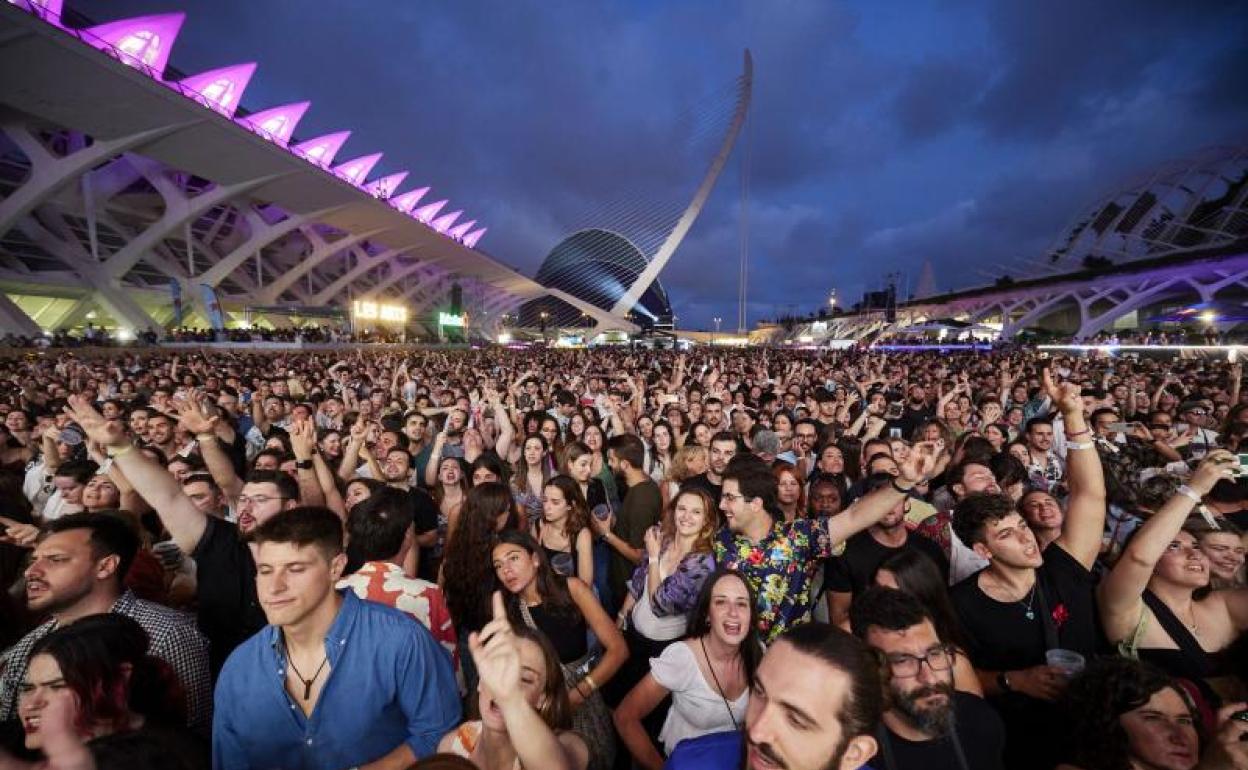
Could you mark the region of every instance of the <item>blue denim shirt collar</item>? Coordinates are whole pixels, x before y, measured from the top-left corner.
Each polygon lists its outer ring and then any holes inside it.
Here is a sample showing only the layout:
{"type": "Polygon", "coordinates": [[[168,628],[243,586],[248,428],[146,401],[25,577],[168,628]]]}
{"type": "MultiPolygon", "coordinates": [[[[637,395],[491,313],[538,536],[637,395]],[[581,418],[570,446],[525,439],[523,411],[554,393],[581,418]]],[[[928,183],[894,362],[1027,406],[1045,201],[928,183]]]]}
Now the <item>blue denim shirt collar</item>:
{"type": "MultiPolygon", "coordinates": [[[[335,668],[342,654],[359,613],[362,601],[350,590],[337,591],[343,602],[338,613],[325,636],[325,651],[331,668],[335,668]]],[[[281,631],[279,626],[269,624],[262,632],[266,641],[277,657],[284,662],[286,657],[281,631]]]]}

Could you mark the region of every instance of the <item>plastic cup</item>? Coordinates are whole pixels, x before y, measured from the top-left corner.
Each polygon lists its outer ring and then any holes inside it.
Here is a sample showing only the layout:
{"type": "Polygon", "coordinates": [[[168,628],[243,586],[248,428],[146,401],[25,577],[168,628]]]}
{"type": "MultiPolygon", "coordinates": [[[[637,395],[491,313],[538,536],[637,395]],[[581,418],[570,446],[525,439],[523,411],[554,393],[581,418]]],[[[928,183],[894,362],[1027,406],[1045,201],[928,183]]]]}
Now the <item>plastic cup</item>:
{"type": "Polygon", "coordinates": [[[1059,649],[1051,649],[1046,652],[1046,662],[1048,666],[1058,670],[1067,678],[1071,678],[1082,672],[1085,667],[1085,658],[1080,654],[1071,650],[1059,649]]]}

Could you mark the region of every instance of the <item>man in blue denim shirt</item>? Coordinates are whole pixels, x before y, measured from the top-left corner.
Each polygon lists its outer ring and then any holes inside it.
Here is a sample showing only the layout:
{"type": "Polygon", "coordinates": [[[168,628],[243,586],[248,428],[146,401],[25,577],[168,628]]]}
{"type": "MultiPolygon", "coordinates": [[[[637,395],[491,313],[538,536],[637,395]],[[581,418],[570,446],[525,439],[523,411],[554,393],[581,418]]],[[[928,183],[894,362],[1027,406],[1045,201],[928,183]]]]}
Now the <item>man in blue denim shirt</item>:
{"type": "Polygon", "coordinates": [[[270,625],[238,647],[224,665],[217,687],[212,747],[214,770],[283,768],[289,770],[401,769],[434,752],[440,738],[459,724],[460,707],[450,659],[423,626],[397,610],[358,599],[352,592],[338,593],[334,587],[345,566],[341,520],[326,508],[299,508],[281,512],[255,530],[258,596],[270,625]]]}

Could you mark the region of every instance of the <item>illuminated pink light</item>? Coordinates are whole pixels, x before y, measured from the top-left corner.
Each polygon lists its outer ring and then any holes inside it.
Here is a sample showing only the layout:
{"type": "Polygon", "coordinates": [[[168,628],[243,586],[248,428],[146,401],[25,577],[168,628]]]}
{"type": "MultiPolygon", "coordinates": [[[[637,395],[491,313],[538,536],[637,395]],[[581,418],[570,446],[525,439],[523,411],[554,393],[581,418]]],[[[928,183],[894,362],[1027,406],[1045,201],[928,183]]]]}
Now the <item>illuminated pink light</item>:
{"type": "Polygon", "coordinates": [[[445,234],[463,212],[458,210],[437,218],[431,225],[437,232],[445,234]]]}
{"type": "Polygon", "coordinates": [[[61,26],[60,18],[63,7],[63,0],[8,0],[11,4],[37,15],[56,26],[61,26]]]}
{"type": "Polygon", "coordinates": [[[447,232],[447,235],[457,240],[462,240],[465,235],[469,232],[476,223],[476,220],[470,220],[459,224],[447,232]]]}
{"type": "Polygon", "coordinates": [[[394,207],[404,213],[410,213],[411,211],[419,201],[431,188],[429,187],[422,187],[392,198],[391,202],[394,207]]]}
{"type": "Polygon", "coordinates": [[[351,131],[344,131],[318,137],[301,143],[292,149],[314,163],[323,167],[328,166],[342,146],[351,135],[351,131]]]}
{"type": "Polygon", "coordinates": [[[333,173],[341,175],[354,184],[361,184],[371,170],[382,157],[384,153],[375,153],[370,155],[358,157],[334,168],[333,173]]]}
{"type": "Polygon", "coordinates": [[[119,58],[123,63],[136,68],[147,67],[158,77],[162,76],[175,40],[186,17],[185,13],[173,13],[133,18],[91,27],[84,30],[83,40],[89,44],[119,58]]]}
{"type": "Polygon", "coordinates": [[[240,123],[254,130],[258,130],[268,138],[282,146],[286,146],[290,139],[297,125],[310,106],[310,102],[305,101],[280,106],[264,110],[238,119],[240,123]]]}
{"type": "Polygon", "coordinates": [[[474,248],[483,235],[487,232],[488,228],[482,228],[470,233],[464,237],[463,242],[464,245],[469,248],[474,248]]]}
{"type": "Polygon", "coordinates": [[[418,209],[414,212],[414,216],[423,223],[428,224],[449,201],[444,199],[439,201],[426,205],[418,209]]]}
{"type": "Polygon", "coordinates": [[[364,190],[372,195],[383,198],[390,198],[393,194],[408,176],[408,172],[404,171],[383,177],[372,182],[365,186],[364,190]]]}
{"type": "Polygon", "coordinates": [[[179,85],[200,95],[200,100],[217,108],[228,116],[233,116],[241,101],[244,92],[257,67],[256,62],[252,62],[213,70],[180,80],[179,85]]]}

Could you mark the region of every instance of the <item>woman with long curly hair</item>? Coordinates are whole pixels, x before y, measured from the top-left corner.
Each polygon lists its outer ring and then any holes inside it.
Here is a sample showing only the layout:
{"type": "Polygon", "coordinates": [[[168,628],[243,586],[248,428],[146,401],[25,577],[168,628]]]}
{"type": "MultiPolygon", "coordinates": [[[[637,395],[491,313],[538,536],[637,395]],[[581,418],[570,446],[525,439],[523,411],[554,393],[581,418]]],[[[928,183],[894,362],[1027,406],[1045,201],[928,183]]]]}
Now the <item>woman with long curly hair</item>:
{"type": "Polygon", "coordinates": [[[484,627],[490,621],[490,595],[495,586],[495,577],[489,561],[483,556],[489,553],[498,531],[506,526],[514,514],[510,491],[499,482],[486,482],[470,489],[455,529],[447,544],[438,582],[444,593],[449,611],[459,640],[459,652],[466,684],[470,692],[476,687],[477,681],[467,644],[469,634],[484,627]]]}
{"type": "Polygon", "coordinates": [[[576,480],[566,475],[557,475],[547,481],[543,491],[541,518],[535,522],[537,538],[556,572],[565,576],[575,576],[592,586],[594,571],[593,538],[589,523],[590,512],[580,487],[576,480]]]}
{"type": "Polygon", "coordinates": [[[1176,682],[1159,669],[1148,664],[1121,658],[1103,658],[1095,661],[1068,685],[1062,700],[1062,711],[1069,723],[1061,736],[1066,746],[1066,763],[1058,766],[1060,770],[1136,770],[1140,768],[1164,768],[1168,770],[1190,770],[1201,760],[1196,711],[1186,693],[1176,682]]]}

